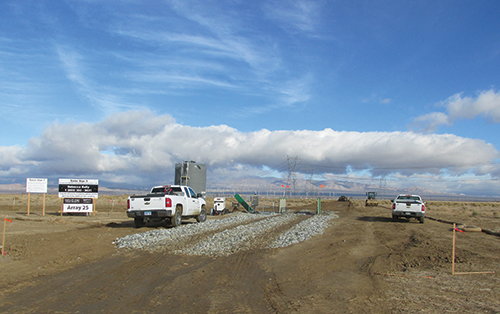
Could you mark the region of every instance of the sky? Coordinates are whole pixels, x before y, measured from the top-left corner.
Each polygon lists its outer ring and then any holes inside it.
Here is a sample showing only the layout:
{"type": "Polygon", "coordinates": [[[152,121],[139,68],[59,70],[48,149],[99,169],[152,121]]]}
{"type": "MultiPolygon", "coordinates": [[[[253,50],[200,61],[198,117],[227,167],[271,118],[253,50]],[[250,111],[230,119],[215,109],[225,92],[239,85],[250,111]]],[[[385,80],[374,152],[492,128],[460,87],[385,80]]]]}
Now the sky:
{"type": "Polygon", "coordinates": [[[345,193],[376,189],[405,189],[437,194],[500,196],[500,23],[498,19],[499,1],[303,1],[225,1],[45,0],[29,1],[3,0],[0,9],[0,192],[26,185],[26,178],[49,178],[49,185],[57,185],[58,178],[99,179],[100,188],[126,189],[173,183],[175,164],[189,159],[208,166],[208,188],[271,190],[295,179],[303,190],[324,184],[326,189],[345,193]]]}

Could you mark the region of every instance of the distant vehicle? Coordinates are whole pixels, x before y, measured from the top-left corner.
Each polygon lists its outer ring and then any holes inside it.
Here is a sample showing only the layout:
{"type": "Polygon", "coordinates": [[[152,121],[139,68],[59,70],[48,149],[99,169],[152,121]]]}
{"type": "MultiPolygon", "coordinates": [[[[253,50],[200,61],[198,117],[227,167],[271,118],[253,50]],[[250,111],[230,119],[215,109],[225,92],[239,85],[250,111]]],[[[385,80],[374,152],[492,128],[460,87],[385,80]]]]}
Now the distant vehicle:
{"type": "Polygon", "coordinates": [[[415,195],[399,194],[395,200],[392,200],[392,220],[396,221],[403,217],[408,219],[412,218],[419,219],[420,223],[424,223],[426,206],[425,203],[419,195],[415,195]]]}
{"type": "Polygon", "coordinates": [[[367,198],[365,201],[365,206],[378,206],[378,200],[377,202],[376,197],[377,193],[375,192],[366,192],[367,198]]]}
{"type": "Polygon", "coordinates": [[[350,200],[349,199],[349,198],[344,195],[341,195],[338,200],[339,201],[345,202],[350,200]]]}
{"type": "Polygon", "coordinates": [[[203,222],[207,219],[206,202],[201,194],[196,194],[193,189],[187,186],[175,185],[167,185],[163,186],[156,186],[152,188],[149,194],[145,195],[137,195],[129,196],[127,203],[127,217],[134,218],[135,228],[143,227],[148,221],[157,221],[166,220],[170,221],[171,225],[175,227],[180,226],[182,222],[182,218],[195,218],[199,222],[203,222]]]}

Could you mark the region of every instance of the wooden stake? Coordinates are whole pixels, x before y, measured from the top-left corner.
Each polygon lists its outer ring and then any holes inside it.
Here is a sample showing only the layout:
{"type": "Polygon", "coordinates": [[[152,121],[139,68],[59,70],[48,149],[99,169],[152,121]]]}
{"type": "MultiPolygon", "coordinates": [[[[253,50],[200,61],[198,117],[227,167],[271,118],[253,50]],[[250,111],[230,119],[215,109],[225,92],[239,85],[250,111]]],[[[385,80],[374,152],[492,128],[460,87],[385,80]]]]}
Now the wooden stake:
{"type": "Polygon", "coordinates": [[[456,275],[461,275],[478,274],[494,274],[497,272],[493,271],[485,271],[483,272],[457,272],[453,274],[456,275]]]}
{"type": "Polygon", "coordinates": [[[27,216],[29,216],[30,212],[30,193],[28,193],[28,197],[27,208],[27,216]]]}
{"type": "Polygon", "coordinates": [[[5,237],[6,221],[6,215],[4,215],[3,228],[2,245],[1,251],[1,255],[4,256],[4,249],[5,237]]]}
{"type": "Polygon", "coordinates": [[[453,241],[452,258],[452,275],[456,274],[455,273],[455,253],[456,235],[456,223],[453,223],[453,241]]]}
{"type": "Polygon", "coordinates": [[[43,193],[43,203],[42,212],[42,216],[46,215],[45,214],[45,193],[43,193]]]}

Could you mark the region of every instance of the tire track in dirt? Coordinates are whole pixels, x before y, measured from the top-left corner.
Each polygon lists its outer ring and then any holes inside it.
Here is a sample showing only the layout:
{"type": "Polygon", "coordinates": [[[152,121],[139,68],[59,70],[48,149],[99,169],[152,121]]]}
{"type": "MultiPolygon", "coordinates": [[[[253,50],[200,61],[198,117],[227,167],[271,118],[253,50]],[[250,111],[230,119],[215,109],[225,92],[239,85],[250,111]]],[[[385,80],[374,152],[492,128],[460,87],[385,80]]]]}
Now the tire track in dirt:
{"type": "Polygon", "coordinates": [[[218,278],[216,281],[216,286],[223,287],[223,291],[211,299],[210,305],[208,313],[219,313],[223,312],[230,313],[248,313],[252,312],[252,307],[244,300],[242,296],[237,293],[238,287],[243,281],[244,283],[247,276],[246,270],[252,268],[248,259],[250,252],[248,251],[244,251],[234,255],[234,258],[228,259],[232,261],[225,270],[230,276],[218,278]]]}
{"type": "Polygon", "coordinates": [[[162,254],[147,254],[142,252],[139,254],[115,256],[96,263],[83,265],[50,277],[41,278],[36,286],[19,292],[9,296],[9,302],[1,304],[0,311],[5,313],[32,312],[38,312],[38,309],[45,309],[49,308],[56,312],[90,312],[89,309],[101,308],[106,309],[106,303],[113,302],[117,299],[133,300],[137,306],[141,303],[141,299],[133,296],[139,295],[149,291],[159,284],[155,269],[164,267],[162,254]],[[137,277],[138,275],[137,268],[140,264],[140,281],[137,277]],[[113,282],[118,284],[109,285],[113,282]]]}
{"type": "Polygon", "coordinates": [[[207,313],[247,313],[268,312],[271,308],[269,300],[265,298],[267,294],[263,288],[267,286],[273,279],[268,276],[261,263],[264,255],[273,249],[264,249],[281,234],[298,223],[309,218],[305,216],[298,216],[288,222],[278,227],[272,227],[269,231],[263,233],[257,238],[253,239],[253,245],[245,250],[241,250],[229,256],[225,257],[226,261],[224,271],[229,275],[217,277],[215,281],[215,286],[219,287],[223,287],[223,293],[218,294],[210,300],[210,307],[207,313]],[[252,295],[249,295],[249,289],[252,295]],[[242,294],[241,291],[247,291],[242,294]]]}
{"type": "MultiPolygon", "coordinates": [[[[191,281],[193,291],[199,289],[197,282],[204,281],[207,291],[216,290],[220,287],[232,286],[234,291],[255,285],[255,290],[259,290],[260,282],[255,280],[256,262],[253,258],[255,252],[244,251],[229,259],[224,271],[229,277],[215,276],[212,281],[206,281],[207,274],[220,271],[217,266],[211,266],[218,263],[210,258],[183,257],[161,252],[139,251],[123,251],[114,256],[96,263],[81,265],[75,268],[50,277],[40,278],[35,286],[18,292],[9,296],[9,302],[2,303],[0,311],[11,313],[37,312],[42,309],[50,309],[55,312],[92,312],[97,310],[112,313],[118,313],[139,311],[143,308],[153,309],[162,307],[171,302],[168,309],[182,311],[183,307],[176,305],[176,298],[192,303],[192,300],[185,300],[186,281],[191,281]],[[179,290],[183,291],[182,296],[177,295],[179,290]]],[[[214,298],[200,298],[200,304],[212,304],[205,309],[214,313],[223,312],[248,312],[256,307],[255,302],[248,302],[244,296],[236,296],[232,293],[228,294],[221,293],[214,298]],[[239,301],[233,302],[236,297],[239,301]]],[[[272,230],[257,238],[257,247],[263,247],[282,232],[294,225],[296,220],[304,220],[297,216],[290,222],[272,230]]],[[[179,246],[188,245],[199,239],[205,239],[218,231],[211,231],[205,233],[179,240],[179,246]]],[[[243,223],[237,226],[251,225],[263,219],[243,223]]],[[[261,270],[261,277],[266,273],[261,270]]]]}
{"type": "Polygon", "coordinates": [[[380,258],[385,256],[389,251],[375,234],[376,230],[373,225],[378,222],[361,220],[352,213],[344,212],[340,219],[335,219],[335,224],[327,228],[324,233],[313,242],[305,242],[277,251],[275,255],[269,256],[265,263],[269,276],[272,280],[266,285],[266,297],[271,311],[279,313],[286,312],[297,312],[320,313],[334,304],[337,312],[351,312],[355,313],[363,307],[372,306],[371,295],[377,292],[378,278],[374,278],[372,273],[379,263],[380,258]],[[289,263],[292,259],[296,263],[289,263]],[[295,278],[292,274],[298,274],[295,278]]]}

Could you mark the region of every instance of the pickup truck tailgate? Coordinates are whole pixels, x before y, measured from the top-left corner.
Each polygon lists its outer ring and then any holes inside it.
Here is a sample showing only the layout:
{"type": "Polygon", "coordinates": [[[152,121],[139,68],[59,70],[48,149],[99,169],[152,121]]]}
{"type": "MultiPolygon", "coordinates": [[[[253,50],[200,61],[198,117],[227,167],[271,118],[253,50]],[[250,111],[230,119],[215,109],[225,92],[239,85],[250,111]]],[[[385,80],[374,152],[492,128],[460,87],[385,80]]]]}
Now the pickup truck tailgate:
{"type": "Polygon", "coordinates": [[[413,212],[420,211],[421,209],[421,204],[420,202],[412,201],[396,201],[396,206],[395,210],[398,211],[406,211],[413,212]]]}
{"type": "Polygon", "coordinates": [[[130,207],[129,211],[138,210],[146,211],[151,210],[158,209],[162,209],[166,208],[164,203],[165,201],[164,197],[152,197],[146,196],[148,197],[135,197],[130,199],[130,207]]]}

